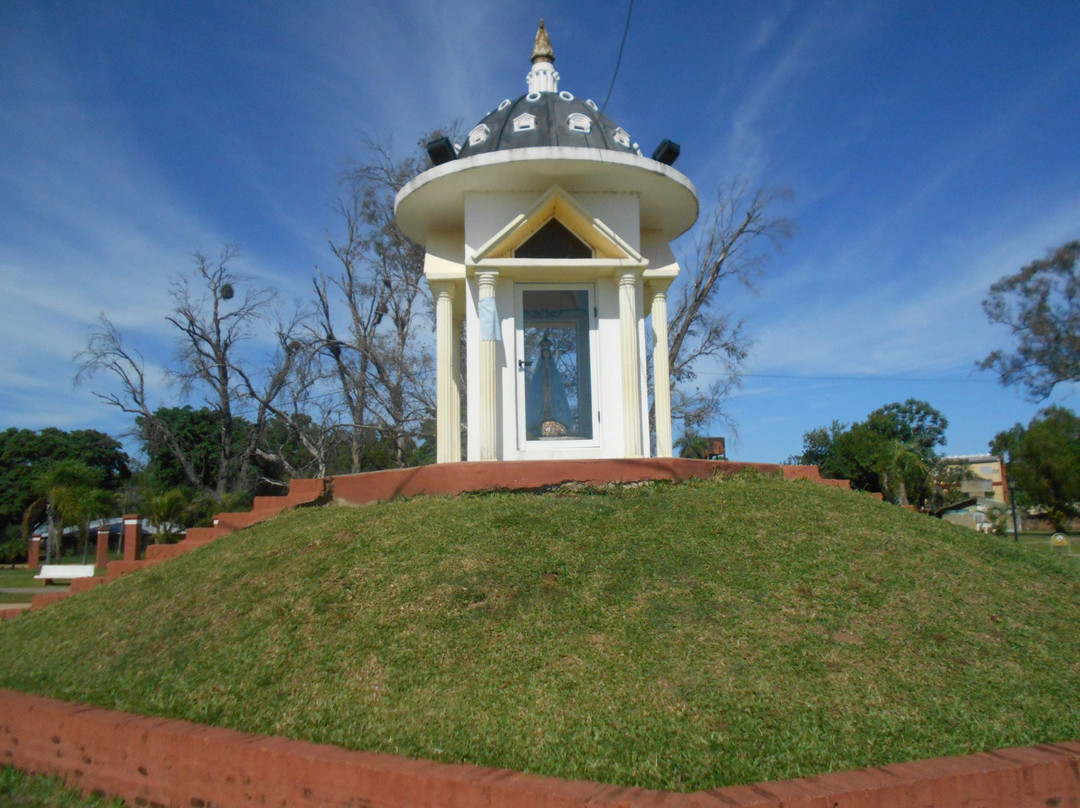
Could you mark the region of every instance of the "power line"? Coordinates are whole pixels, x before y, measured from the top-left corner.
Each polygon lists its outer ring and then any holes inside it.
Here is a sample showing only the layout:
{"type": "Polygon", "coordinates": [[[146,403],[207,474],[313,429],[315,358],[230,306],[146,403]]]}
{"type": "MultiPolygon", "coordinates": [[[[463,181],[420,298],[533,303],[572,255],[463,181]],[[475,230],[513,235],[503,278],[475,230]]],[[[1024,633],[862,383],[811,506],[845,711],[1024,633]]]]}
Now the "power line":
{"type": "MultiPolygon", "coordinates": [[[[747,378],[762,378],[815,381],[904,382],[935,383],[939,382],[954,383],[997,384],[997,379],[962,378],[956,377],[902,377],[880,376],[836,375],[804,375],[782,374],[746,373],[742,375],[747,378]]],[[[718,372],[716,373],[706,373],[701,375],[726,375],[718,372]]]]}
{"type": "Polygon", "coordinates": [[[613,75],[608,91],[600,110],[602,116],[610,99],[615,83],[621,62],[630,24],[633,7],[633,0],[629,0],[627,16],[623,34],[613,75]]]}

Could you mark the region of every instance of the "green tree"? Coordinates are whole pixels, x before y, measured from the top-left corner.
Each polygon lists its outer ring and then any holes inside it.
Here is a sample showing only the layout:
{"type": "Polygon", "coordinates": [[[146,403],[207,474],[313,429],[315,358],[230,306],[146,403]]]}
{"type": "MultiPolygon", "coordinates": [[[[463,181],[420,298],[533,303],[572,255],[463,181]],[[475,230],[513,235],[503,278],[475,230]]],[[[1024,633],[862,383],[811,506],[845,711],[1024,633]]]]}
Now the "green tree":
{"type": "Polygon", "coordinates": [[[68,432],[51,427],[39,431],[10,428],[0,433],[0,540],[22,540],[21,525],[23,518],[31,504],[40,497],[38,479],[47,465],[64,460],[75,460],[101,472],[100,487],[113,492],[119,491],[131,476],[130,461],[119,442],[107,435],[95,430],[79,430],[68,432]]]}
{"type": "Polygon", "coordinates": [[[801,455],[792,456],[788,461],[792,463],[821,466],[826,463],[832,451],[837,437],[845,431],[848,427],[835,419],[830,426],[815,428],[804,434],[803,441],[803,451],[801,455]]]}
{"type": "MultiPolygon", "coordinates": [[[[205,407],[195,409],[187,405],[179,407],[162,407],[154,411],[151,417],[137,416],[135,420],[137,433],[147,460],[147,472],[155,489],[165,489],[186,486],[205,491],[215,491],[220,471],[220,447],[222,420],[218,411],[205,407]]],[[[247,420],[235,415],[229,428],[234,445],[229,455],[234,458],[241,452],[251,425],[247,420]]],[[[241,474],[241,469],[233,469],[233,474],[241,474]]]]}
{"type": "Polygon", "coordinates": [[[854,488],[880,493],[889,500],[903,504],[911,502],[923,505],[930,501],[934,493],[933,472],[937,459],[935,447],[943,443],[947,420],[940,412],[924,401],[909,399],[904,402],[890,403],[870,413],[865,421],[848,426],[835,420],[830,426],[813,429],[804,434],[802,454],[791,458],[800,463],[818,466],[824,478],[849,480],[854,488]]]}
{"type": "Polygon", "coordinates": [[[100,487],[105,478],[102,471],[78,460],[65,459],[48,464],[41,469],[35,481],[35,488],[40,497],[28,507],[23,521],[24,533],[28,531],[36,516],[44,509],[48,526],[47,561],[61,549],[63,531],[66,526],[77,526],[84,562],[88,552],[89,524],[93,519],[108,515],[113,506],[114,495],[100,487]]]}
{"type": "Polygon", "coordinates": [[[962,482],[976,477],[967,463],[957,463],[946,458],[938,458],[931,468],[930,479],[932,487],[929,505],[936,510],[961,501],[968,498],[969,494],[962,489],[962,482]]]}
{"type": "Polygon", "coordinates": [[[925,487],[925,482],[929,479],[930,469],[916,445],[894,438],[887,439],[879,458],[878,469],[881,476],[881,486],[883,495],[889,496],[897,505],[908,505],[908,486],[917,485],[925,487]]]}
{"type": "Polygon", "coordinates": [[[1009,475],[1015,478],[1016,486],[1034,503],[1044,508],[1057,531],[1065,530],[1067,520],[1080,514],[1080,418],[1070,410],[1055,406],[1041,411],[1025,428],[1019,424],[995,436],[990,446],[992,453],[1005,456],[1009,475]]]}
{"type": "Polygon", "coordinates": [[[1032,262],[1015,274],[1003,278],[993,284],[982,305],[991,322],[1007,326],[1016,342],[1014,351],[995,350],[978,365],[983,369],[996,372],[1002,385],[1018,385],[1035,401],[1045,400],[1056,386],[1063,382],[1080,381],[1080,275],[1077,270],[1077,261],[1080,256],[1080,241],[1071,241],[1050,252],[1046,258],[1032,262]]]}
{"type": "Polygon", "coordinates": [[[899,441],[918,454],[925,462],[933,459],[936,447],[945,443],[945,432],[949,423],[944,415],[925,401],[910,398],[902,403],[896,402],[885,405],[871,413],[868,417],[866,423],[870,428],[882,435],[899,441]]]}
{"type": "Polygon", "coordinates": [[[0,563],[9,564],[13,568],[18,562],[27,560],[27,549],[25,540],[19,538],[5,539],[0,536],[0,563]]]}
{"type": "Polygon", "coordinates": [[[155,528],[154,543],[172,543],[177,540],[188,518],[195,515],[190,496],[179,488],[173,488],[159,493],[146,492],[142,498],[142,514],[148,523],[155,528]]]}
{"type": "Polygon", "coordinates": [[[822,475],[827,478],[849,480],[854,488],[868,491],[883,492],[881,469],[886,454],[889,439],[864,424],[856,423],[836,435],[826,456],[819,466],[822,475]]]}

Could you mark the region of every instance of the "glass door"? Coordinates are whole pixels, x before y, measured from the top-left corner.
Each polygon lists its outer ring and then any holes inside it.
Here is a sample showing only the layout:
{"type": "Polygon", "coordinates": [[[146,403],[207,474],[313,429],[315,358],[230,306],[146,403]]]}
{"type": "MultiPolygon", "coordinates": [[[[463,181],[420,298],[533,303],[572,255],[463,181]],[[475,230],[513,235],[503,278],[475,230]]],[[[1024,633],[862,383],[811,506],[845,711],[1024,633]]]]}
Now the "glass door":
{"type": "Polygon", "coordinates": [[[594,314],[591,285],[553,287],[523,284],[518,286],[517,348],[518,362],[518,420],[519,448],[553,448],[561,442],[575,441],[593,442],[597,431],[593,392],[592,362],[594,351],[594,314]]]}

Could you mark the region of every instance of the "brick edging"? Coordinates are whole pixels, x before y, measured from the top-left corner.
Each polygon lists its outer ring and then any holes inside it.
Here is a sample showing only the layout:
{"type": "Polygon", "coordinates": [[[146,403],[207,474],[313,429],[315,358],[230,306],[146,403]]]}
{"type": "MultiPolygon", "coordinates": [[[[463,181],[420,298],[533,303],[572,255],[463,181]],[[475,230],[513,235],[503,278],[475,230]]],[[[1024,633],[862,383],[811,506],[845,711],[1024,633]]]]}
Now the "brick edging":
{"type": "Polygon", "coordinates": [[[897,764],[785,781],[730,787],[686,794],[574,781],[472,765],[438,763],[209,727],[179,720],[151,718],[0,689],[0,762],[28,771],[57,774],[85,792],[99,791],[137,805],[230,808],[255,804],[300,808],[332,806],[463,808],[616,808],[732,808],[783,808],[899,806],[946,808],[965,806],[1080,806],[1080,741],[897,764]]]}
{"type": "Polygon", "coordinates": [[[382,470],[330,477],[334,501],[360,505],[417,495],[456,495],[468,492],[541,490],[567,483],[594,485],[651,481],[676,481],[707,478],[720,474],[734,474],[751,469],[766,474],[780,474],[787,479],[802,479],[829,486],[851,489],[848,480],[823,480],[817,466],[806,466],[674,458],[631,458],[623,459],[526,460],[522,461],[477,462],[471,461],[382,470]]]}

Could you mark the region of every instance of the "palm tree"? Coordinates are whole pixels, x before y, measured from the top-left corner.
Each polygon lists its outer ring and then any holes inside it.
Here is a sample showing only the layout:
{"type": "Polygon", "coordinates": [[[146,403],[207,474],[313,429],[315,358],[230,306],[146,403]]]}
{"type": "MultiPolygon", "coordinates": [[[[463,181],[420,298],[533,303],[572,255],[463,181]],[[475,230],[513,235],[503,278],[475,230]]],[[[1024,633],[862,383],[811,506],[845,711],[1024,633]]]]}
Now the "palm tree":
{"type": "Polygon", "coordinates": [[[710,455],[711,445],[707,437],[703,436],[696,432],[692,431],[687,431],[675,442],[674,446],[678,451],[679,457],[685,458],[704,459],[708,459],[710,455]]]}
{"type": "Polygon", "coordinates": [[[881,476],[882,491],[895,494],[895,502],[899,505],[907,505],[907,484],[915,477],[928,478],[931,469],[913,445],[897,438],[888,442],[878,464],[877,470],[881,476]]]}
{"type": "Polygon", "coordinates": [[[143,506],[148,523],[156,529],[154,540],[155,545],[163,540],[170,543],[178,539],[179,529],[183,527],[183,519],[190,506],[189,497],[180,488],[174,488],[158,494],[148,493],[143,498],[143,506]]]}
{"type": "Polygon", "coordinates": [[[26,509],[23,520],[24,533],[28,533],[32,523],[44,510],[48,527],[48,540],[46,546],[46,564],[51,561],[53,549],[59,550],[64,525],[79,525],[85,562],[88,546],[88,533],[90,520],[107,512],[111,505],[108,499],[112,495],[98,488],[104,476],[102,471],[75,460],[62,460],[51,464],[40,473],[34,484],[40,497],[26,509]]]}
{"type": "Polygon", "coordinates": [[[78,508],[80,535],[82,546],[83,563],[87,564],[90,535],[90,521],[97,519],[104,519],[116,513],[118,496],[113,492],[98,487],[81,491],[81,501],[78,508]]]}

